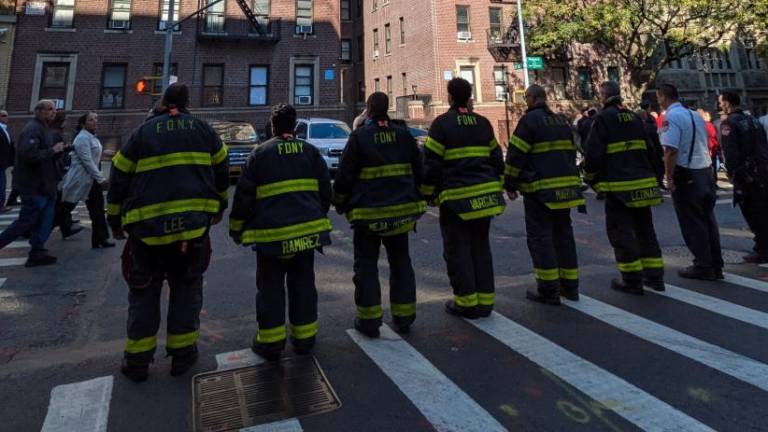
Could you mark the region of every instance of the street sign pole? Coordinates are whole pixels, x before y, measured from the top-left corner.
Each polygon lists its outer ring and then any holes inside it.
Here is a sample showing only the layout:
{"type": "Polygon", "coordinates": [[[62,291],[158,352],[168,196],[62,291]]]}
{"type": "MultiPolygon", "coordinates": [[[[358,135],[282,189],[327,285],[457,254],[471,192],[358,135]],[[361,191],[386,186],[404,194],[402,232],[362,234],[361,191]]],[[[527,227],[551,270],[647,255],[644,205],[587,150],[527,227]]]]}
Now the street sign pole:
{"type": "Polygon", "coordinates": [[[523,17],[522,0],[517,0],[517,5],[518,19],[520,36],[522,59],[522,63],[523,67],[525,88],[527,89],[530,85],[529,78],[525,36],[524,21],[523,17]]]}
{"type": "Polygon", "coordinates": [[[169,0],[168,14],[166,22],[166,30],[165,45],[162,80],[162,91],[164,92],[169,87],[171,63],[172,41],[175,23],[173,19],[174,15],[174,0],[169,0]]]}

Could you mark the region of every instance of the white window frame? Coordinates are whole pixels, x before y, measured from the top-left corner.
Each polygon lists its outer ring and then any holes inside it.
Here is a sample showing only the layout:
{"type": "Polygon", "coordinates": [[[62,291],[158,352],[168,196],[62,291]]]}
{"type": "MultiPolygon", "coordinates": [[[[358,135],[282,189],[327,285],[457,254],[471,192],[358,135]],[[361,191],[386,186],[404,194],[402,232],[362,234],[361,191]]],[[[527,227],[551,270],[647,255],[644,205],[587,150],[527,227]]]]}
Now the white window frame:
{"type": "Polygon", "coordinates": [[[74,90],[77,72],[77,62],[78,54],[61,55],[51,54],[38,54],[36,60],[34,72],[34,79],[29,108],[30,112],[34,111],[34,108],[40,98],[40,92],[42,81],[43,63],[69,63],[69,74],[67,84],[66,96],[64,110],[72,110],[72,104],[74,96],[74,90]]]}
{"type": "Polygon", "coordinates": [[[313,72],[314,78],[313,87],[312,104],[307,106],[316,107],[319,105],[320,87],[320,61],[318,57],[314,56],[297,56],[295,57],[291,57],[289,64],[289,101],[293,102],[295,99],[295,68],[298,66],[305,66],[309,65],[313,67],[313,72]]]}

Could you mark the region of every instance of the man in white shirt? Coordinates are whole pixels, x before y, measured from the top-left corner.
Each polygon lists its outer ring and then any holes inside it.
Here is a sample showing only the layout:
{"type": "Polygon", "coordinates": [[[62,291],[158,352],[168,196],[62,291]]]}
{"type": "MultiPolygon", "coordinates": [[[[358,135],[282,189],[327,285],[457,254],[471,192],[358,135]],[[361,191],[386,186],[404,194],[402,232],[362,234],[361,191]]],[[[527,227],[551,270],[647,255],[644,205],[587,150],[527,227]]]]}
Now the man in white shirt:
{"type": "Polygon", "coordinates": [[[671,192],[681,230],[686,244],[694,256],[693,265],[679,271],[679,275],[684,278],[698,279],[710,281],[723,278],[722,269],[724,265],[720,245],[719,230],[714,211],[717,198],[714,180],[711,174],[711,160],[708,147],[708,137],[704,120],[699,114],[684,107],[679,101],[679,93],[675,87],[665,83],[657,88],[657,98],[662,108],[667,111],[660,132],[660,138],[665,150],[665,170],[668,188],[671,192]]]}

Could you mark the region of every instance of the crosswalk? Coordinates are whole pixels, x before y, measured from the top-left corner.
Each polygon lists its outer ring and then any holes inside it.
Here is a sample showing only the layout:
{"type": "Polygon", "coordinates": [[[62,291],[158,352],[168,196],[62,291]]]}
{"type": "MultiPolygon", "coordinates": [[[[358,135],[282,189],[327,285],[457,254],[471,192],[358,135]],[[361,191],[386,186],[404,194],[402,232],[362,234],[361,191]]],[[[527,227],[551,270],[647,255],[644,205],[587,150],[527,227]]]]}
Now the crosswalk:
{"type": "MultiPolygon", "coordinates": [[[[592,409],[613,414],[643,431],[714,431],[724,426],[709,424],[700,411],[691,411],[691,404],[656,394],[634,376],[623,376],[620,372],[572,346],[566,347],[545,330],[534,328],[521,316],[504,308],[485,319],[450,321],[456,332],[479,332],[488,336],[511,354],[529,362],[589,398],[592,409]]],[[[379,339],[370,339],[353,330],[348,330],[343,349],[357,352],[364,367],[352,368],[342,376],[329,375],[330,381],[345,379],[364,382],[367,374],[381,374],[433,429],[439,431],[503,431],[511,428],[496,406],[484,406],[478,394],[457,384],[456,372],[443,369],[432,359],[434,346],[397,334],[385,325],[379,339]],[[365,375],[351,376],[362,368],[365,375]]],[[[768,395],[768,353],[757,359],[712,342],[704,332],[695,337],[667,322],[661,323],[629,311],[625,305],[617,305],[584,294],[578,302],[564,301],[565,307],[544,309],[558,313],[578,313],[590,322],[581,324],[585,339],[608,329],[645,341],[653,349],[674,356],[684,365],[695,365],[720,374],[739,388],[768,395]]],[[[728,273],[724,282],[712,282],[704,295],[695,289],[669,284],[665,292],[650,292],[646,299],[671,307],[698,308],[698,313],[731,320],[735,329],[750,327],[765,341],[768,335],[768,284],[758,276],[747,276],[728,273]],[[760,299],[756,310],[719,297],[719,293],[731,291],[735,288],[760,299]]],[[[110,430],[99,422],[108,407],[113,377],[101,377],[87,385],[96,390],[83,393],[82,386],[56,388],[52,391],[49,413],[44,424],[55,424],[56,415],[68,422],[74,421],[66,413],[79,409],[90,414],[70,429],[87,432],[110,430]],[[63,395],[71,395],[72,403],[81,404],[90,401],[95,407],[61,407],[63,395]]],[[[263,359],[245,349],[216,355],[218,369],[241,367],[263,363],[263,359]]],[[[244,432],[295,431],[309,430],[296,418],[240,430],[244,432]]],[[[367,397],[363,386],[356,388],[361,394],[339,393],[341,401],[367,397]]],[[[482,350],[466,346],[477,358],[477,368],[485,362],[482,350]]],[[[492,383],[517,392],[516,383],[492,383]]],[[[756,417],[751,424],[756,431],[763,426],[756,417]]],[[[672,388],[681,384],[674,381],[666,384],[672,388]]],[[[396,413],[379,412],[371,415],[392,415],[396,413]]],[[[120,388],[120,380],[115,377],[115,387],[120,388]]],[[[737,413],[721,413],[725,418],[737,413]]],[[[42,431],[65,430],[48,428],[42,431]]],[[[700,390],[688,390],[694,395],[700,390]]],[[[701,327],[708,328],[705,320],[701,327]]]]}

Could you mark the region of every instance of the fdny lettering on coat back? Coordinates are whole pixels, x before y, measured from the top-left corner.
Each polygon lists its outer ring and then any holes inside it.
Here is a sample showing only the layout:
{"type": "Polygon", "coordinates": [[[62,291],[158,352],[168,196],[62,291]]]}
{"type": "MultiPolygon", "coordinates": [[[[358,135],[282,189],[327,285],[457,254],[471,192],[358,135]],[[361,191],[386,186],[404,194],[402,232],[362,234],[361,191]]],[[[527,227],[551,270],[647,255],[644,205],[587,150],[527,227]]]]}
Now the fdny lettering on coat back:
{"type": "Polygon", "coordinates": [[[375,144],[386,144],[395,143],[397,139],[396,132],[392,131],[385,131],[381,132],[374,133],[374,140],[375,144]]]}
{"type": "Polygon", "coordinates": [[[158,135],[174,131],[191,130],[193,129],[194,121],[193,119],[170,118],[165,121],[160,121],[156,123],[155,127],[155,131],[158,135]]]}
{"type": "Polygon", "coordinates": [[[303,143],[296,141],[288,141],[286,142],[278,143],[277,147],[278,149],[278,154],[281,155],[298,154],[303,152],[303,143]]]}
{"type": "Polygon", "coordinates": [[[457,121],[459,126],[477,126],[478,124],[478,120],[476,116],[470,115],[458,115],[457,117],[457,121]]]}

